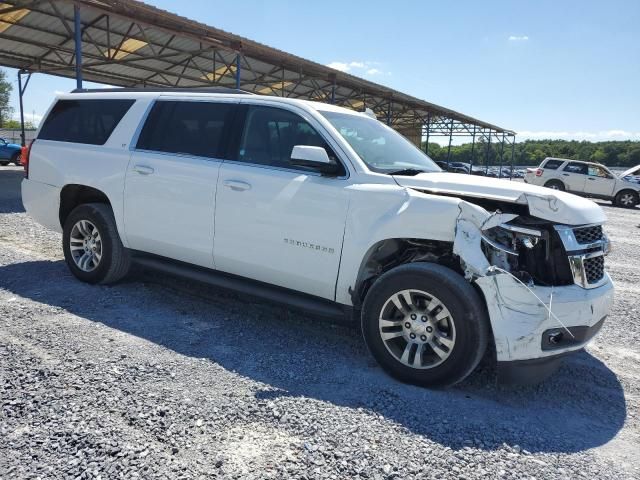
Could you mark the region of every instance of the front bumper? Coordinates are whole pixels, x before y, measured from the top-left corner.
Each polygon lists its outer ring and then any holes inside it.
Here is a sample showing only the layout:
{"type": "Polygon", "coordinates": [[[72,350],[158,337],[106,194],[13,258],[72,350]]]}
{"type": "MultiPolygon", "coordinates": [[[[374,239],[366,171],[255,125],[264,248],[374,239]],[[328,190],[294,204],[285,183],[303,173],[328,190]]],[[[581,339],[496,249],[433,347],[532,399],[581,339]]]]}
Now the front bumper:
{"type": "Polygon", "coordinates": [[[606,281],[597,288],[586,289],[576,285],[553,287],[533,286],[530,291],[507,274],[496,274],[478,278],[476,282],[484,295],[494,336],[497,362],[529,361],[558,355],[581,349],[597,334],[610,310],[613,300],[614,288],[610,277],[605,273],[606,281]]]}

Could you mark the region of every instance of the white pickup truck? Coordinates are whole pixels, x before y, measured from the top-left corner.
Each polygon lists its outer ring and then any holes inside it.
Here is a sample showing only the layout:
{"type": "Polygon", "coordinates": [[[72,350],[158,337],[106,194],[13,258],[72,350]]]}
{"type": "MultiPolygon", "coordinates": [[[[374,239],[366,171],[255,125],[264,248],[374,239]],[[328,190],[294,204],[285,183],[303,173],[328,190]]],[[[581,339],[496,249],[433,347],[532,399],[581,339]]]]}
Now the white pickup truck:
{"type": "Polygon", "coordinates": [[[82,281],[107,284],[125,277],[132,262],[330,315],[340,314],[360,322],[369,350],[385,370],[403,381],[428,386],[453,385],[472,372],[487,350],[495,357],[501,379],[508,381],[537,381],[552,371],[565,353],[580,349],[599,331],[612,304],[613,285],[603,266],[609,243],[602,227],[606,215],[595,203],[564,192],[508,181],[441,172],[432,160],[398,133],[368,115],[322,103],[245,94],[238,91],[158,91],[119,89],[59,95],[50,109],[26,155],[22,196],[27,212],[39,223],[62,233],[64,255],[71,272],[82,281]]]}

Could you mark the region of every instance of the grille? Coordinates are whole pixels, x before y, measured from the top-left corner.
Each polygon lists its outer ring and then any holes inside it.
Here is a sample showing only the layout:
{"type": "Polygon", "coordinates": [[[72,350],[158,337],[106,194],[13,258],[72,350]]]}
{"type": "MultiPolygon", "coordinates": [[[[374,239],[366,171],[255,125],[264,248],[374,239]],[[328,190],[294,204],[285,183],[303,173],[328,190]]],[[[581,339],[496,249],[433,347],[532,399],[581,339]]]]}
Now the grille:
{"type": "Polygon", "coordinates": [[[597,256],[597,257],[586,259],[584,261],[584,267],[587,281],[590,285],[599,282],[604,276],[604,256],[597,256]]]}
{"type": "Polygon", "coordinates": [[[596,242],[603,239],[603,231],[601,225],[587,227],[577,228],[573,230],[576,240],[580,244],[588,244],[596,242]]]}

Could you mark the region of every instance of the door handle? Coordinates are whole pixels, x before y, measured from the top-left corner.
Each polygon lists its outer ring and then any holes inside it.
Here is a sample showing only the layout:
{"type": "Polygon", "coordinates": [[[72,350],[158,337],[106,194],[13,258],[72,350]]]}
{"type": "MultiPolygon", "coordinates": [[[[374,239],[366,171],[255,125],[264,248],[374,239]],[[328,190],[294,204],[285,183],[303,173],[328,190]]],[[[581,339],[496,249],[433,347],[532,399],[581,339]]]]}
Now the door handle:
{"type": "Polygon", "coordinates": [[[588,177],[588,180],[593,181],[595,181],[595,178],[588,177]]]}
{"type": "Polygon", "coordinates": [[[561,174],[564,176],[568,176],[571,174],[565,173],[561,174]]]}
{"type": "Polygon", "coordinates": [[[233,180],[225,180],[224,182],[224,186],[231,189],[235,191],[241,191],[250,190],[252,186],[248,183],[243,181],[233,180]]]}
{"type": "Polygon", "coordinates": [[[143,165],[136,165],[133,167],[134,171],[135,171],[143,175],[148,175],[154,173],[154,169],[151,167],[143,165]]]}

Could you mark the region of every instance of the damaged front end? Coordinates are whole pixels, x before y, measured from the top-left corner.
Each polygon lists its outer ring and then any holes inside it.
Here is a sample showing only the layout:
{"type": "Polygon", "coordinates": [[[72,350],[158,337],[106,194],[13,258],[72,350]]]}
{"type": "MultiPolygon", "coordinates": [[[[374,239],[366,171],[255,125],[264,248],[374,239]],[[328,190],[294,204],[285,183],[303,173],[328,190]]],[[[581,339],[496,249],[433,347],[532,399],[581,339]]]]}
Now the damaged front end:
{"type": "Polygon", "coordinates": [[[502,379],[511,382],[539,381],[555,369],[559,356],[583,347],[599,330],[610,308],[613,298],[613,284],[604,269],[604,256],[609,252],[609,242],[600,224],[566,225],[520,213],[502,213],[498,210],[492,213],[476,205],[463,200],[457,221],[453,253],[458,256],[467,279],[477,285],[484,295],[493,331],[498,364],[502,379]]]}

